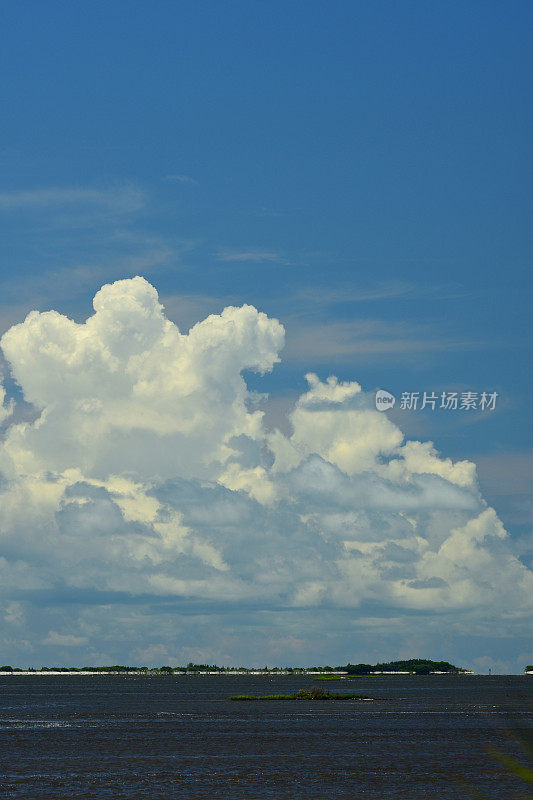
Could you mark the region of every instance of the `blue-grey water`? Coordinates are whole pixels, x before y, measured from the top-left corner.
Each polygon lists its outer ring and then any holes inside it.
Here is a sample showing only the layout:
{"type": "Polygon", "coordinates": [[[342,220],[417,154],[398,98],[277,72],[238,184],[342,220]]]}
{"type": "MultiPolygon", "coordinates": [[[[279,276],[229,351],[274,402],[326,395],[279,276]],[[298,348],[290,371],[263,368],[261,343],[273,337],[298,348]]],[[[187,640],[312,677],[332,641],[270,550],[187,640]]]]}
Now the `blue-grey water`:
{"type": "Polygon", "coordinates": [[[126,676],[0,676],[1,800],[60,800],[64,798],[140,800],[215,798],[222,800],[325,800],[368,798],[390,798],[455,800],[469,795],[456,783],[460,777],[486,790],[490,798],[517,797],[516,785],[486,752],[487,743],[512,753],[508,732],[513,725],[531,723],[530,689],[533,678],[525,676],[479,676],[377,677],[320,684],[332,691],[352,691],[371,695],[373,701],[239,703],[228,700],[229,694],[290,692],[312,684],[310,677],[218,676],[148,677],[126,676]]]}

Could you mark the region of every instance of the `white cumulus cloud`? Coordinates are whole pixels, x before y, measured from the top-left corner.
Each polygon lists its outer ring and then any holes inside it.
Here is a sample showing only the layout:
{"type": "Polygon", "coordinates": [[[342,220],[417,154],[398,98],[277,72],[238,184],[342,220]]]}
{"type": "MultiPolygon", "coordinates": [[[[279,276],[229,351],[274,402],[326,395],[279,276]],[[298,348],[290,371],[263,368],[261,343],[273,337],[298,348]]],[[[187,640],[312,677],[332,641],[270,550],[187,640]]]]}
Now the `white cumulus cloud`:
{"type": "Polygon", "coordinates": [[[400,429],[372,406],[372,399],[357,383],[307,376],[309,387],[290,413],[291,434],[268,433],[242,372],[251,369],[263,375],[278,363],[284,342],[284,326],[250,306],[231,307],[198,323],[185,335],[166,317],[155,288],[140,277],[103,286],[94,299],[94,314],[81,325],[56,312],[33,313],[2,336],[1,348],[26,401],[36,406],[35,420],[9,423],[11,408],[0,388],[0,420],[5,426],[0,451],[0,575],[6,602],[38,604],[40,611],[20,618],[20,623],[47,631],[42,644],[75,647],[90,661],[91,653],[105,652],[103,642],[118,635],[105,610],[110,606],[150,609],[154,641],[135,641],[145,623],[128,617],[117,640],[132,653],[183,652],[200,645],[192,629],[176,644],[179,614],[169,623],[168,603],[206,615],[221,614],[257,614],[265,628],[264,641],[304,641],[298,631],[260,615],[303,614],[305,609],[338,609],[350,624],[372,609],[372,615],[455,614],[455,624],[475,628],[505,605],[515,623],[528,615],[532,575],[510,550],[507,534],[493,509],[480,496],[474,464],[442,458],[431,442],[406,441],[400,429]],[[75,624],[68,614],[77,616],[83,635],[56,633],[75,624]]]}

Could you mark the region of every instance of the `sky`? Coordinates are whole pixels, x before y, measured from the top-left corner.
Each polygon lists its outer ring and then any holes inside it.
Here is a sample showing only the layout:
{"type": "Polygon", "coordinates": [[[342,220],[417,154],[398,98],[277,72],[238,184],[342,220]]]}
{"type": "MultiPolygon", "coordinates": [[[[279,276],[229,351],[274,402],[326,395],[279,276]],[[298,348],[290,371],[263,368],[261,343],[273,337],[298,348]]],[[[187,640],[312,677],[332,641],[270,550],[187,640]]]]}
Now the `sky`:
{"type": "Polygon", "coordinates": [[[341,664],[415,657],[445,659],[480,672],[520,672],[533,658],[530,630],[532,585],[533,457],[531,350],[530,52],[531,4],[524,2],[230,2],[21,2],[6,9],[1,37],[0,330],[0,658],[16,666],[213,663],[257,665],[341,664]],[[374,402],[378,388],[395,395],[395,407],[379,412],[374,402]],[[418,408],[404,408],[411,393],[419,393],[418,408]],[[439,406],[455,391],[458,408],[439,406]],[[469,391],[476,407],[459,407],[469,391]],[[438,399],[421,409],[424,392],[438,399]],[[482,409],[482,392],[495,400],[482,409]]]}

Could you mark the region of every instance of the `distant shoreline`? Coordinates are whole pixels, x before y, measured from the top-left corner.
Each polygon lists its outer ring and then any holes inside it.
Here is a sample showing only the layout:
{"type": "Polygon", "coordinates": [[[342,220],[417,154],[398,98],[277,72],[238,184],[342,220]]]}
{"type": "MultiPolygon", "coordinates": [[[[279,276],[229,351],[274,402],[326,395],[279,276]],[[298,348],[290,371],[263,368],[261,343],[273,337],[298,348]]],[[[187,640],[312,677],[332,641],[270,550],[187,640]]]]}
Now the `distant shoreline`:
{"type": "MultiPolygon", "coordinates": [[[[107,671],[55,670],[47,669],[45,670],[22,670],[0,671],[0,676],[14,677],[21,676],[71,676],[75,677],[92,676],[110,676],[171,677],[218,676],[255,676],[272,677],[279,676],[337,676],[341,678],[356,678],[374,676],[404,676],[409,675],[416,676],[416,673],[400,671],[380,672],[372,672],[362,676],[351,675],[346,672],[287,671],[282,670],[272,671],[257,670],[235,671],[228,670],[224,671],[177,671],[170,673],[161,671],[157,669],[145,671],[107,671]]],[[[442,675],[467,676],[477,674],[472,671],[465,670],[460,672],[430,672],[429,675],[442,675]]]]}
{"type": "Polygon", "coordinates": [[[299,675],[341,677],[361,677],[371,675],[388,675],[475,674],[470,670],[458,667],[446,661],[435,661],[428,659],[410,659],[398,661],[382,662],[374,664],[363,663],[332,666],[290,667],[253,668],[230,666],[220,666],[216,664],[195,664],[191,662],[186,666],[173,666],[165,665],[160,667],[136,666],[123,664],[77,667],[59,667],[59,666],[23,669],[9,665],[0,666],[0,674],[33,675],[65,675],[69,674],[102,675],[122,674],[139,675],[160,675],[177,676],[194,674],[213,675],[299,675]]]}
{"type": "Polygon", "coordinates": [[[315,672],[278,670],[275,672],[260,670],[233,671],[229,670],[221,671],[184,671],[162,672],[158,669],[144,671],[136,670],[110,671],[54,670],[48,669],[46,670],[17,670],[0,672],[0,676],[26,676],[37,675],[68,676],[123,675],[149,677],[163,676],[174,677],[187,677],[201,675],[217,676],[236,675],[268,676],[285,675],[319,676],[324,675],[337,675],[348,678],[348,673],[315,672]]]}

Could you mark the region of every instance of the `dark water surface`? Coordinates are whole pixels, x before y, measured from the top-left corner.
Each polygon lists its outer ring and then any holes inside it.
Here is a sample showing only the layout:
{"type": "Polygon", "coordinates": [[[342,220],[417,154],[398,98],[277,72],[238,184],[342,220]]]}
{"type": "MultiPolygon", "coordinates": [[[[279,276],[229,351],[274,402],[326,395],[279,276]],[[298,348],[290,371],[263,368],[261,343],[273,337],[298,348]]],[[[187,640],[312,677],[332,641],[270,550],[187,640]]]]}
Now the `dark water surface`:
{"type": "Polygon", "coordinates": [[[227,700],[230,693],[287,693],[312,684],[310,677],[218,676],[178,677],[102,676],[0,676],[0,798],[33,800],[66,798],[140,800],[219,798],[223,800],[325,800],[368,798],[390,798],[455,800],[466,796],[453,780],[460,775],[487,789],[491,798],[508,798],[515,787],[484,752],[487,742],[511,751],[507,731],[510,725],[531,722],[529,699],[533,678],[526,676],[479,676],[377,677],[320,684],[333,691],[360,692],[374,697],[374,701],[237,703],[227,700]]]}

